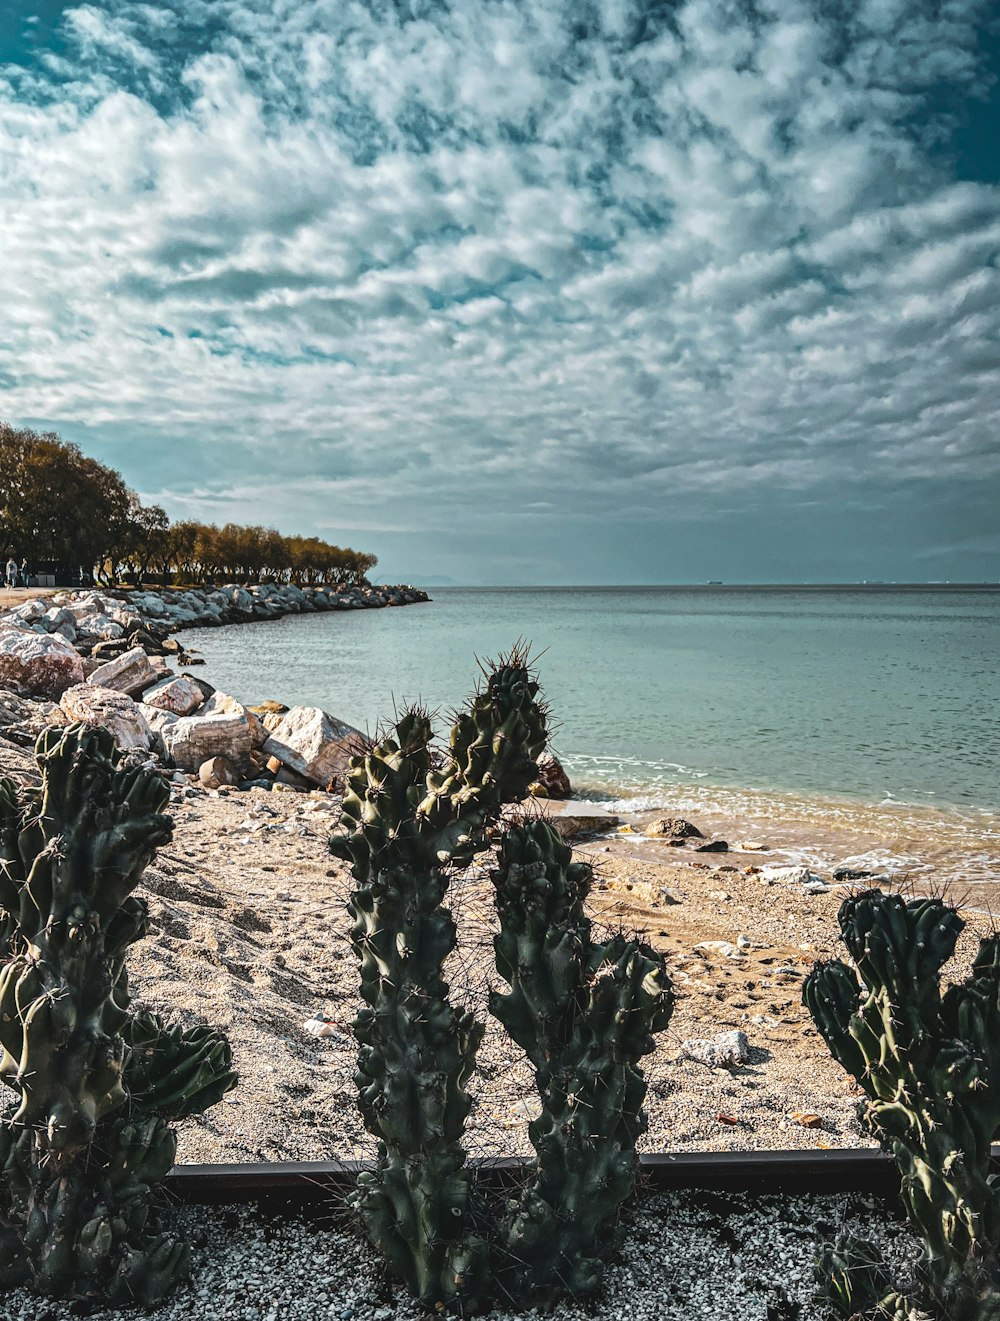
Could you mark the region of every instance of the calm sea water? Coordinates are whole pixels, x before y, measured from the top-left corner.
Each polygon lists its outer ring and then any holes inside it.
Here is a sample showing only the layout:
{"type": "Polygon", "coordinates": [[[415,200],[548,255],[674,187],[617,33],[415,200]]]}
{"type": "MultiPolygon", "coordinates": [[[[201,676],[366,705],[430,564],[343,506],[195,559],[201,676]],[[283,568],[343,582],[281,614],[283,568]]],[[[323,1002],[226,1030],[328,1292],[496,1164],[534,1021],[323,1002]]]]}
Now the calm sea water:
{"type": "Polygon", "coordinates": [[[554,744],[581,785],[635,794],[695,782],[728,787],[1000,809],[1000,590],[681,589],[677,588],[503,589],[436,589],[432,604],[401,609],[297,617],[224,631],[200,630],[186,639],[207,657],[211,681],[242,698],[318,704],[360,728],[373,729],[398,703],[417,698],[445,712],[467,693],[477,677],[476,656],[492,656],[520,637],[531,641],[558,726],[554,744]]]}

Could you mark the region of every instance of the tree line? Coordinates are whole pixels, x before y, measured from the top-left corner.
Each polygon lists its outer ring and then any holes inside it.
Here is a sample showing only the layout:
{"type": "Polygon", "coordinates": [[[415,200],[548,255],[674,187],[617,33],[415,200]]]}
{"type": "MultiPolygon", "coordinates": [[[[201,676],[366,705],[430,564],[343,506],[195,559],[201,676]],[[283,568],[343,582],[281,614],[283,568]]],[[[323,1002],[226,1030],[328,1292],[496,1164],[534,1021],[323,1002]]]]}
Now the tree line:
{"type": "Polygon", "coordinates": [[[0,420],[0,536],[3,552],[26,557],[32,569],[44,563],[65,575],[89,574],[105,585],[153,580],[196,584],[214,581],[258,581],[265,578],[300,583],[362,584],[378,557],[330,544],[316,537],[286,536],[271,528],[226,523],[223,527],[191,521],[172,522],[159,505],[143,505],[117,471],[83,454],[78,446],[55,435],[12,426],[0,420]]]}

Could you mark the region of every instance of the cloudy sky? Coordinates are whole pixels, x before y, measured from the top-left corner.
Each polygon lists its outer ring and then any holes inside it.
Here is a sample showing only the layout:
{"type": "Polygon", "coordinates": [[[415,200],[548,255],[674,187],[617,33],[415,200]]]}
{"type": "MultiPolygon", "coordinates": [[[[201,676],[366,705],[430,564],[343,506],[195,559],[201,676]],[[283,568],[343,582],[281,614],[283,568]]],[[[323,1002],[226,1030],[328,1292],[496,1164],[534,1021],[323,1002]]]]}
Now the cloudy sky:
{"type": "Polygon", "coordinates": [[[92,0],[4,0],[0,21],[0,417],[72,438],[177,517],[262,522],[375,550],[383,578],[497,582],[638,582],[1000,579],[1000,41],[991,0],[92,0]]]}

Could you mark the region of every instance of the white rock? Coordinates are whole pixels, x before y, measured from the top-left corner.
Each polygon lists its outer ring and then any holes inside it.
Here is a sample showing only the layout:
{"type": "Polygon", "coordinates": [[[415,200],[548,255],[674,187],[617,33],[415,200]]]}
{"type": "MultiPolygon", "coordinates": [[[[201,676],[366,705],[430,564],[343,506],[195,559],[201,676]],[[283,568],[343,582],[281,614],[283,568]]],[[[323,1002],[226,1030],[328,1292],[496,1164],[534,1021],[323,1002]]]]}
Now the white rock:
{"type": "Polygon", "coordinates": [[[204,705],[204,696],[199,686],[192,680],[183,676],[170,676],[143,690],[142,697],[143,704],[171,712],[180,717],[191,715],[204,705]]]}
{"type": "Polygon", "coordinates": [[[79,615],[73,611],[76,622],[77,631],[80,635],[101,640],[110,640],[124,636],[124,630],[121,624],[106,614],[98,613],[79,615]]]}
{"type": "Polygon", "coordinates": [[[293,707],[271,726],[272,732],[263,745],[264,754],[277,759],[286,767],[321,787],[326,787],[336,780],[342,780],[352,756],[356,753],[363,737],[357,729],[335,719],[318,707],[293,707]]]}
{"type": "Polygon", "coordinates": [[[748,1063],[750,1056],[749,1040],[741,1030],[722,1032],[713,1039],[696,1039],[683,1042],[681,1048],[684,1056],[713,1067],[733,1068],[748,1063]]]}
{"type": "Polygon", "coordinates": [[[202,763],[216,756],[224,756],[237,765],[246,759],[253,747],[249,723],[246,717],[234,714],[217,714],[213,715],[183,717],[165,726],[162,731],[169,755],[177,766],[196,774],[202,763]]]}
{"type": "Polygon", "coordinates": [[[143,648],[135,647],[112,659],[103,664],[91,674],[89,681],[96,686],[109,688],[132,695],[140,693],[158,680],[160,675],[143,648]]]}
{"type": "Polygon", "coordinates": [[[0,687],[16,687],[55,700],[68,688],[83,682],[84,674],[81,657],[67,640],[59,634],[39,634],[14,627],[0,625],[0,687]]]}
{"type": "Polygon", "coordinates": [[[698,943],[694,948],[707,950],[718,953],[725,957],[735,957],[739,955],[743,952],[743,946],[739,947],[730,942],[722,940],[712,940],[698,943]]]}
{"type": "Polygon", "coordinates": [[[133,748],[150,749],[154,741],[154,735],[138,706],[128,695],[112,689],[96,687],[89,682],[67,689],[60,698],[60,706],[70,720],[107,728],[114,739],[116,746],[123,751],[133,748]]]}
{"type": "Polygon", "coordinates": [[[759,880],[765,884],[781,884],[785,885],[798,884],[804,885],[818,881],[822,883],[822,878],[810,871],[808,867],[802,866],[768,866],[761,869],[759,880]]]}
{"type": "Polygon", "coordinates": [[[244,716],[249,724],[254,748],[262,748],[268,737],[268,732],[258,717],[243,704],[230,695],[220,690],[216,690],[203,706],[201,714],[205,715],[216,714],[234,714],[244,716]]]}

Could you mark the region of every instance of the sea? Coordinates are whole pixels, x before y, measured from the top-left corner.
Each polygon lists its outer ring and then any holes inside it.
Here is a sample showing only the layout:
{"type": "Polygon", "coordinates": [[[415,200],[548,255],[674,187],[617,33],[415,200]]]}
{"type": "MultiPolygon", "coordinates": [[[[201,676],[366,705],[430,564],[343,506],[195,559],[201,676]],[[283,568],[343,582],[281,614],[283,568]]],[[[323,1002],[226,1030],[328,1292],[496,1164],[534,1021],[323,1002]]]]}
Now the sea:
{"type": "Polygon", "coordinates": [[[437,588],[430,603],[400,608],[287,617],[231,629],[190,631],[184,643],[204,655],[206,679],[242,700],[317,705],[366,732],[375,732],[408,702],[419,701],[439,713],[439,726],[477,683],[479,664],[521,641],[529,644],[552,714],[554,749],[570,775],[578,796],[633,821],[667,813],[685,815],[733,842],[765,842],[775,859],[825,868],[842,865],[912,876],[921,885],[973,886],[978,902],[987,903],[1000,875],[1000,586],[954,586],[437,588]]]}

